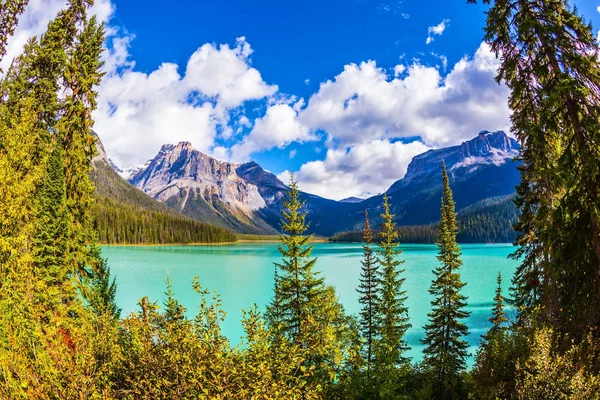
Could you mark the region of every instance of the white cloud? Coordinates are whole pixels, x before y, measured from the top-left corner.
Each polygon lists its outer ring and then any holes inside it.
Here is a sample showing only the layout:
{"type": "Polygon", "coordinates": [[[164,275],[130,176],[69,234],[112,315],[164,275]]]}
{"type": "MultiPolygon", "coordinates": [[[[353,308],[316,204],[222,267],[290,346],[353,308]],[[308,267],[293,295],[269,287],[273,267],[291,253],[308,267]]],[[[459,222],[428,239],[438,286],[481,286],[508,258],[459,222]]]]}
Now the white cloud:
{"type": "Polygon", "coordinates": [[[310,82],[310,78],[309,80],[308,78],[304,80],[304,82],[307,86],[310,82]]]}
{"type": "Polygon", "coordinates": [[[292,142],[303,142],[313,140],[316,138],[305,125],[298,120],[298,113],[294,108],[287,104],[276,104],[268,107],[267,111],[263,117],[257,119],[251,132],[244,138],[242,142],[237,144],[232,147],[232,159],[235,161],[246,161],[253,152],[275,148],[284,148],[292,142]]]}
{"type": "Polygon", "coordinates": [[[327,131],[329,148],[337,144],[343,147],[376,139],[421,136],[426,145],[439,146],[459,143],[470,138],[482,129],[508,129],[510,112],[507,103],[509,91],[504,85],[498,85],[494,80],[499,63],[486,44],[482,44],[472,58],[465,57],[455,64],[451,71],[444,77],[437,68],[424,66],[416,62],[410,65],[401,77],[390,78],[374,61],[346,65],[343,71],[332,80],[321,84],[318,92],[309,99],[308,104],[299,114],[299,121],[314,131],[318,129],[327,131]]]}
{"type": "Polygon", "coordinates": [[[447,26],[447,25],[450,21],[449,19],[445,19],[437,25],[428,27],[428,36],[426,40],[426,44],[430,44],[434,39],[435,34],[436,35],[442,35],[442,34],[445,30],[447,26]]]}
{"type": "Polygon", "coordinates": [[[292,149],[289,154],[289,158],[292,159],[296,156],[297,152],[297,150],[296,149],[292,149]]]}
{"type": "Polygon", "coordinates": [[[206,96],[215,98],[221,106],[228,108],[233,108],[241,105],[244,101],[260,99],[274,94],[279,88],[275,85],[269,85],[264,82],[259,71],[250,66],[249,56],[254,52],[244,36],[236,39],[236,46],[232,49],[226,43],[217,47],[211,44],[205,44],[192,54],[188,62],[184,82],[190,90],[197,90],[206,96]]]}
{"type": "MultiPolygon", "coordinates": [[[[109,155],[126,165],[136,163],[141,163],[154,156],[162,144],[189,140],[198,150],[217,155],[221,158],[228,153],[221,148],[213,148],[220,125],[223,138],[230,138],[235,132],[229,124],[229,110],[240,106],[243,102],[272,95],[277,91],[277,86],[265,84],[257,70],[251,67],[249,57],[253,53],[250,45],[242,38],[237,39],[235,46],[205,44],[192,54],[187,64],[185,74],[180,76],[177,65],[165,62],[157,69],[147,74],[134,70],[134,63],[129,61],[128,47],[132,37],[114,37],[105,56],[107,73],[99,89],[99,103],[94,115],[96,123],[94,128],[102,139],[109,155]]],[[[235,133],[240,133],[243,127],[251,127],[251,122],[243,115],[238,119],[235,133]]]]}
{"type": "Polygon", "coordinates": [[[406,68],[404,65],[399,64],[394,67],[394,76],[397,77],[401,75],[401,74],[405,72],[406,68]]]}
{"type": "MultiPolygon", "coordinates": [[[[404,176],[408,165],[414,156],[426,151],[430,148],[417,141],[406,144],[399,142],[391,143],[387,140],[375,140],[357,145],[348,149],[329,149],[324,161],[314,161],[304,164],[296,174],[296,178],[303,191],[338,200],[344,198],[352,196],[367,197],[384,191],[394,182],[404,176]]],[[[279,175],[280,180],[287,181],[289,172],[285,171],[279,175]]]]}

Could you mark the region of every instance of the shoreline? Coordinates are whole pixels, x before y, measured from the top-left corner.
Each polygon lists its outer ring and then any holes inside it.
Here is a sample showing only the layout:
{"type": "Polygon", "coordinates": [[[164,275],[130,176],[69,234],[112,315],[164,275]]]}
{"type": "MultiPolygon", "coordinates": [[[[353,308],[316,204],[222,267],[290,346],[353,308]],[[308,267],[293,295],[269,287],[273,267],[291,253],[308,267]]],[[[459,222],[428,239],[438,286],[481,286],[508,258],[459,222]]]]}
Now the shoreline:
{"type": "MultiPolygon", "coordinates": [[[[232,245],[242,243],[279,243],[279,240],[273,239],[241,239],[233,242],[195,243],[174,243],[152,244],[138,244],[100,243],[101,246],[139,247],[175,246],[221,246],[232,245]]],[[[365,242],[352,242],[330,241],[326,238],[317,238],[310,241],[310,243],[320,243],[343,244],[362,244],[365,242]]],[[[484,243],[486,242],[476,243],[457,243],[460,245],[515,245],[512,243],[504,242],[484,243]]],[[[400,243],[400,246],[405,245],[437,245],[434,243],[400,243]]]]}
{"type": "MultiPolygon", "coordinates": [[[[211,242],[189,243],[169,243],[147,244],[136,244],[126,243],[122,244],[118,243],[100,243],[100,246],[110,246],[133,247],[146,247],[169,246],[220,246],[231,245],[241,243],[279,243],[279,239],[241,239],[236,241],[230,242],[211,242]]],[[[310,241],[310,243],[329,243],[328,238],[317,238],[310,241]]]]}

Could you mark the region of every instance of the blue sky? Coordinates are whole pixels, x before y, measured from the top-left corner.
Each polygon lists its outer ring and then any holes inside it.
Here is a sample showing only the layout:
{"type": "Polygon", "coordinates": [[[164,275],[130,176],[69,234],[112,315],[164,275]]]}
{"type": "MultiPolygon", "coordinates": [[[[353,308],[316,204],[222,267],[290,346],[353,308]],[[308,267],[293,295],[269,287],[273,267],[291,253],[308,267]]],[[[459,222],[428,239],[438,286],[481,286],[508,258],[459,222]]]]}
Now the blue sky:
{"type": "MultiPolygon", "coordinates": [[[[506,104],[508,89],[493,82],[497,61],[482,40],[486,6],[466,4],[466,0],[403,1],[391,0],[307,0],[302,2],[266,1],[170,1],[97,0],[93,12],[108,25],[105,78],[99,89],[99,109],[94,113],[95,127],[110,156],[124,166],[142,163],[155,155],[162,144],[188,140],[199,150],[223,160],[237,162],[253,160],[285,179],[288,171],[295,171],[302,189],[327,197],[366,196],[381,192],[403,176],[412,157],[428,149],[461,143],[475,136],[481,130],[508,130],[510,113],[506,104]]],[[[64,5],[64,0],[38,0],[30,5],[25,23],[18,30],[9,52],[15,52],[29,34],[40,34],[48,20],[64,5]]],[[[595,2],[578,0],[578,10],[594,23],[600,16],[595,2]]]]}

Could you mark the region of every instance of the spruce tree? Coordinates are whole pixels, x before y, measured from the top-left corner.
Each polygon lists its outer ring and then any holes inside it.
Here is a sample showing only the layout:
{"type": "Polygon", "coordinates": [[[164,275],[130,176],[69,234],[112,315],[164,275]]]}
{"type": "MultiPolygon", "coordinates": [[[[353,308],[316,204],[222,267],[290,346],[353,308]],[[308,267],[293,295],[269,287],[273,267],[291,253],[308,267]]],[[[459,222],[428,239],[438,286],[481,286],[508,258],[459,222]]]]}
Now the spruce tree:
{"type": "Polygon", "coordinates": [[[558,341],[566,345],[583,340],[589,332],[598,333],[600,324],[600,250],[600,108],[600,67],[598,42],[591,28],[565,0],[527,1],[482,0],[491,7],[488,12],[485,39],[501,62],[496,79],[510,87],[509,107],[512,111],[512,131],[522,143],[520,155],[522,183],[518,203],[522,211],[517,228],[520,233],[517,242],[523,263],[515,278],[518,304],[525,318],[532,318],[551,324],[563,340],[558,341]]]}
{"type": "Polygon", "coordinates": [[[456,219],[455,206],[446,168],[444,163],[442,167],[443,185],[443,192],[441,210],[441,219],[438,229],[438,259],[440,264],[434,271],[435,278],[432,282],[429,292],[433,296],[432,305],[432,311],[428,314],[430,323],[425,326],[425,339],[421,340],[425,347],[423,351],[425,365],[432,370],[435,381],[431,383],[436,399],[454,399],[460,397],[461,385],[461,374],[466,368],[467,351],[469,344],[463,338],[468,335],[468,327],[460,320],[468,317],[470,313],[464,310],[467,304],[465,296],[460,293],[465,284],[461,280],[459,269],[462,264],[460,249],[456,241],[458,230],[456,219]]]}
{"type": "Polygon", "coordinates": [[[367,375],[369,375],[372,367],[374,348],[374,344],[377,338],[378,329],[376,324],[377,314],[377,307],[380,299],[379,295],[380,289],[377,260],[371,246],[373,241],[373,233],[371,229],[368,217],[368,211],[365,210],[365,223],[363,231],[363,257],[359,288],[357,290],[360,295],[359,302],[362,306],[360,314],[360,322],[361,332],[365,343],[363,353],[366,361],[367,375]]]}
{"type": "Polygon", "coordinates": [[[310,243],[312,235],[303,235],[307,229],[306,218],[307,213],[302,211],[304,202],[300,200],[298,186],[292,175],[288,197],[284,203],[283,217],[281,226],[284,233],[281,237],[281,244],[277,247],[283,258],[281,263],[275,263],[278,272],[274,296],[278,309],[279,321],[274,321],[287,336],[299,345],[306,346],[311,334],[310,317],[316,313],[319,301],[324,294],[324,280],[319,274],[313,270],[317,259],[310,257],[313,247],[310,243]]]}
{"type": "Polygon", "coordinates": [[[519,335],[517,330],[512,330],[507,326],[508,320],[505,310],[505,299],[502,293],[502,276],[498,272],[497,281],[497,287],[495,293],[492,314],[489,320],[492,325],[483,337],[477,352],[475,363],[471,372],[472,384],[471,395],[478,399],[488,399],[493,400],[513,397],[515,392],[516,374],[515,365],[523,362],[523,350],[525,346],[520,342],[526,339],[519,335]]]}
{"type": "Polygon", "coordinates": [[[383,200],[383,210],[379,236],[377,255],[377,261],[379,265],[379,283],[380,287],[379,300],[376,308],[377,316],[375,323],[378,329],[375,350],[375,358],[374,367],[376,371],[380,394],[384,398],[390,397],[401,384],[398,380],[410,365],[409,359],[404,354],[410,349],[404,338],[405,333],[411,326],[409,322],[408,309],[405,305],[406,297],[406,291],[401,288],[405,280],[403,276],[405,270],[399,267],[405,262],[399,259],[401,252],[398,247],[396,224],[393,220],[394,216],[391,212],[388,195],[384,193],[383,200]]]}
{"type": "Polygon", "coordinates": [[[509,321],[504,310],[504,297],[502,294],[502,277],[500,271],[497,276],[497,286],[494,299],[494,306],[492,310],[492,315],[489,321],[492,323],[492,326],[488,332],[488,334],[493,334],[502,330],[506,328],[505,324],[509,321]]]}
{"type": "Polygon", "coordinates": [[[307,213],[302,211],[304,203],[300,198],[298,186],[292,174],[287,198],[282,211],[282,228],[281,243],[278,248],[282,256],[282,263],[276,263],[277,272],[274,299],[268,310],[269,325],[274,331],[274,337],[278,340],[286,338],[305,353],[304,368],[315,370],[311,379],[325,386],[331,384],[339,373],[348,349],[343,338],[348,335],[347,319],[332,287],[325,285],[324,278],[313,269],[317,258],[310,258],[313,247],[310,243],[313,235],[304,235],[307,229],[306,217],[307,213]]]}

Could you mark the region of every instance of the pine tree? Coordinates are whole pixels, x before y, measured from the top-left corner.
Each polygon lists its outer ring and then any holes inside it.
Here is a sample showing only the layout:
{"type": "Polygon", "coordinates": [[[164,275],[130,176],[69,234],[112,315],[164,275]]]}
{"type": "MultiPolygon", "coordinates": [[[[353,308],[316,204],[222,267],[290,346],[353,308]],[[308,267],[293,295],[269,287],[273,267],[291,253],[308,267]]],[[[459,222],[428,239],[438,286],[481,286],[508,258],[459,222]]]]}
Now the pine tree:
{"type": "Polygon", "coordinates": [[[19,16],[23,13],[28,3],[28,0],[5,0],[0,5],[0,62],[6,54],[6,48],[9,38],[13,35],[17,25],[19,16]]]}
{"type": "Polygon", "coordinates": [[[317,259],[310,257],[313,247],[310,243],[312,235],[307,236],[303,235],[307,229],[306,214],[302,209],[304,202],[300,200],[300,192],[292,174],[287,199],[284,203],[281,243],[278,248],[282,256],[282,262],[276,264],[277,271],[274,299],[268,311],[269,325],[275,332],[274,337],[291,341],[294,345],[304,351],[305,357],[304,367],[315,371],[311,379],[325,386],[331,384],[336,378],[344,363],[344,355],[347,351],[346,343],[343,339],[347,334],[347,323],[343,308],[339,303],[333,288],[325,285],[323,276],[313,270],[317,259]]]}
{"type": "Polygon", "coordinates": [[[383,398],[389,397],[401,383],[397,381],[409,366],[409,359],[403,354],[410,349],[404,338],[405,333],[411,326],[409,322],[408,309],[405,305],[406,292],[401,288],[406,278],[402,277],[404,270],[399,268],[405,261],[398,259],[401,253],[398,247],[396,226],[393,220],[394,216],[390,211],[389,197],[384,193],[383,204],[382,223],[380,229],[377,254],[377,261],[379,265],[379,281],[380,289],[379,300],[376,308],[377,312],[376,325],[378,329],[375,347],[375,358],[374,367],[376,371],[380,393],[383,398]]]}
{"type": "Polygon", "coordinates": [[[360,314],[360,324],[361,330],[365,343],[365,347],[363,351],[366,362],[367,374],[368,376],[371,370],[374,350],[374,344],[378,330],[376,325],[377,311],[377,307],[379,300],[380,285],[378,271],[377,260],[371,247],[373,239],[373,233],[371,229],[368,217],[368,211],[365,210],[365,223],[363,231],[363,257],[359,288],[357,290],[360,295],[359,302],[362,306],[360,314]]]}
{"type": "Polygon", "coordinates": [[[600,195],[598,183],[600,179],[600,68],[598,43],[592,29],[565,0],[532,1],[522,0],[513,2],[484,0],[484,4],[490,4],[484,38],[501,61],[496,80],[505,82],[511,90],[509,105],[512,111],[512,131],[522,142],[521,154],[523,186],[519,193],[519,206],[523,212],[516,228],[521,232],[517,241],[523,262],[515,283],[519,305],[526,318],[533,318],[553,325],[565,345],[583,340],[590,331],[598,334],[600,323],[600,273],[600,195]]]}
{"type": "Polygon", "coordinates": [[[475,363],[471,372],[472,388],[471,395],[478,399],[488,399],[493,400],[513,397],[515,392],[516,374],[515,366],[524,361],[523,356],[524,345],[520,342],[527,339],[518,334],[518,330],[511,330],[507,325],[508,319],[506,315],[504,303],[505,299],[502,294],[502,276],[498,272],[497,281],[498,285],[495,292],[492,314],[489,320],[492,325],[483,337],[477,352],[475,363]]]}
{"type": "Polygon", "coordinates": [[[489,321],[492,323],[492,326],[488,332],[488,334],[493,334],[502,330],[506,328],[505,325],[508,321],[508,319],[504,310],[504,298],[502,294],[502,277],[499,271],[497,278],[497,286],[494,299],[494,306],[492,310],[492,315],[489,321]]]}
{"type": "Polygon", "coordinates": [[[90,249],[90,257],[92,264],[91,273],[91,277],[89,281],[89,292],[85,295],[93,311],[97,316],[106,315],[114,320],[115,322],[119,320],[121,312],[120,308],[116,305],[116,277],[111,279],[110,270],[106,259],[101,256],[101,247],[94,243],[90,249]]]}
{"type": "Polygon", "coordinates": [[[440,265],[434,271],[435,278],[432,282],[429,292],[433,296],[432,305],[432,311],[428,314],[430,323],[425,326],[425,339],[421,340],[425,347],[423,351],[425,365],[429,367],[433,373],[435,381],[432,383],[436,399],[454,399],[460,397],[461,383],[460,373],[465,370],[468,344],[463,338],[468,335],[468,327],[459,320],[469,317],[470,313],[464,310],[467,304],[466,297],[459,292],[466,284],[461,281],[459,269],[462,264],[460,249],[456,241],[458,230],[456,220],[455,205],[445,165],[443,163],[443,193],[441,209],[441,220],[438,230],[438,258],[440,265]]]}
{"type": "Polygon", "coordinates": [[[275,298],[279,309],[280,320],[274,322],[291,339],[301,346],[307,346],[305,342],[310,336],[311,324],[310,317],[316,313],[319,300],[324,294],[324,279],[313,270],[317,258],[310,258],[313,247],[310,243],[312,235],[307,236],[303,235],[307,229],[306,220],[306,212],[301,212],[304,202],[299,199],[299,188],[292,175],[288,197],[284,204],[282,227],[284,233],[281,237],[281,244],[277,247],[283,258],[282,263],[276,263],[276,269],[281,272],[277,275],[275,298]]]}

